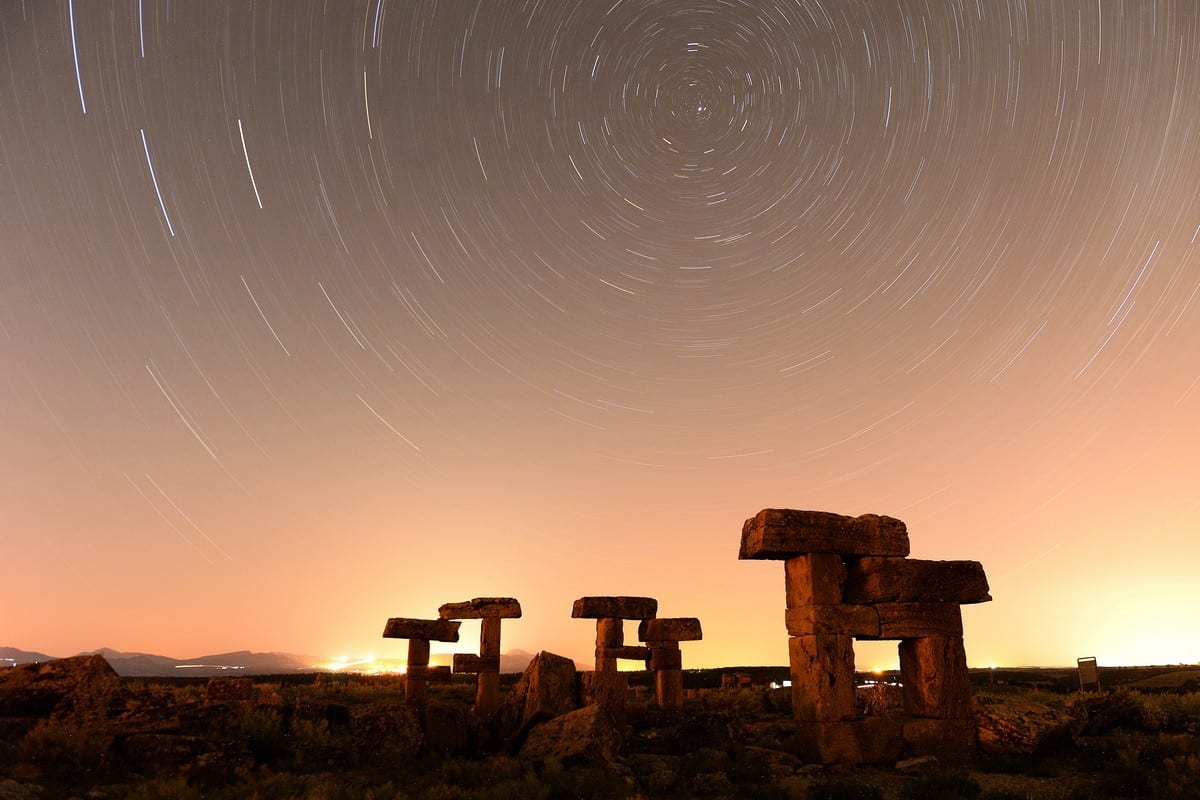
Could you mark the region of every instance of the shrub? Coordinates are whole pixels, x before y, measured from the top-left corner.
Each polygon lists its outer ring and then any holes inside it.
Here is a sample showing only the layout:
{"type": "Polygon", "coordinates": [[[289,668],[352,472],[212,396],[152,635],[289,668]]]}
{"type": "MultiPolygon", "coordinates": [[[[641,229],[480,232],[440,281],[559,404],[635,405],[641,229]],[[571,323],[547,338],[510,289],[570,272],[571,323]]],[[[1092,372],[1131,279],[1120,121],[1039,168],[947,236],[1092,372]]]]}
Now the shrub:
{"type": "Polygon", "coordinates": [[[903,787],[899,795],[902,800],[969,800],[979,797],[981,790],[979,783],[969,776],[957,773],[934,773],[921,777],[903,787]]]}
{"type": "Polygon", "coordinates": [[[20,746],[21,758],[40,767],[58,770],[72,770],[78,772],[92,772],[105,765],[108,753],[113,743],[113,737],[101,728],[77,724],[65,724],[59,721],[44,720],[26,734],[20,746]]]}

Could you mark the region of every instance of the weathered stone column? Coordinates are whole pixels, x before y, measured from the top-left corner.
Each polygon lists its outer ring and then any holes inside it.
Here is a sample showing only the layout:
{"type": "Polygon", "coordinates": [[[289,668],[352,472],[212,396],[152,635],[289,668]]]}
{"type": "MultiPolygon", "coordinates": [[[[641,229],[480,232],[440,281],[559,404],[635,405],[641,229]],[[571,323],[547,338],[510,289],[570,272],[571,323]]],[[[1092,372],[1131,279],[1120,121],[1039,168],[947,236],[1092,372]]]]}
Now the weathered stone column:
{"type": "Polygon", "coordinates": [[[390,618],[386,625],[382,637],[408,639],[408,651],[406,673],[406,698],[408,703],[422,707],[426,704],[428,683],[432,677],[439,677],[446,669],[429,667],[430,641],[458,642],[460,622],[438,619],[390,618]]]}
{"type": "Polygon", "coordinates": [[[481,619],[481,627],[479,654],[455,654],[453,665],[455,673],[477,673],[477,686],[475,708],[481,715],[490,716],[499,708],[499,687],[501,644],[501,619],[520,618],[522,614],[520,604],[515,598],[503,597],[473,598],[465,602],[444,604],[439,609],[440,619],[481,619]]]}
{"type": "Polygon", "coordinates": [[[656,700],[660,708],[669,711],[677,711],[682,708],[682,663],[679,642],[702,640],[701,624],[697,618],[654,618],[640,622],[638,635],[640,640],[646,642],[649,649],[649,666],[655,673],[656,700]]]}

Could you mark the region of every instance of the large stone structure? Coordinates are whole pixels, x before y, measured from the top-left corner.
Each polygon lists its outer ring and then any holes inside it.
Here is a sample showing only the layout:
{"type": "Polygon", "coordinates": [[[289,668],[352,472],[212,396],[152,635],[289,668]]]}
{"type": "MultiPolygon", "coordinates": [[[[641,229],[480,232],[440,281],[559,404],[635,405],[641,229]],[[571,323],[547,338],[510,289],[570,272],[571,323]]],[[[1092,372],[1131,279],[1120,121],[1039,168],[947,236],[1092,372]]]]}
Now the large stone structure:
{"type": "Polygon", "coordinates": [[[443,604],[439,609],[439,617],[444,620],[458,620],[481,619],[480,645],[478,655],[461,653],[453,655],[453,672],[458,673],[473,673],[477,675],[475,709],[484,716],[492,716],[499,707],[500,647],[501,619],[522,617],[521,604],[514,598],[502,597],[476,598],[465,602],[443,604]]]}
{"type": "Polygon", "coordinates": [[[449,669],[445,667],[429,667],[430,641],[455,642],[459,640],[458,630],[462,622],[442,619],[389,618],[382,634],[384,638],[408,639],[408,648],[406,674],[406,700],[412,705],[422,707],[426,704],[428,683],[432,680],[444,680],[449,678],[449,669]]]}
{"type": "Polygon", "coordinates": [[[798,742],[802,757],[822,763],[891,762],[906,752],[962,755],[971,748],[975,735],[959,605],[991,600],[985,575],[979,562],[910,560],[906,524],[890,517],[871,515],[853,517],[814,511],[764,509],[743,525],[739,558],[784,560],[787,623],[794,713],[798,726],[798,742]],[[905,713],[901,716],[861,717],[856,711],[853,644],[854,639],[898,640],[905,713]]]}

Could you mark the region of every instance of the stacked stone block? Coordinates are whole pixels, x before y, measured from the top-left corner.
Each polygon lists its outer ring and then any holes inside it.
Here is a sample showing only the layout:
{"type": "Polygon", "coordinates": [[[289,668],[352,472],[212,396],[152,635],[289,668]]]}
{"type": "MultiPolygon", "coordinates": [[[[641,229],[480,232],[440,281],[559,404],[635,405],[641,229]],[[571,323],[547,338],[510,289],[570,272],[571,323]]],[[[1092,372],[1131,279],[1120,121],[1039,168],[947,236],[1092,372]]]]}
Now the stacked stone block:
{"type": "Polygon", "coordinates": [[[449,667],[429,667],[431,641],[458,642],[460,622],[441,619],[390,618],[387,622],[383,634],[384,638],[408,639],[408,648],[406,674],[406,699],[409,704],[424,708],[427,700],[427,688],[430,681],[443,681],[449,679],[449,667]]]}
{"type": "Polygon", "coordinates": [[[443,604],[439,609],[439,617],[444,620],[481,619],[480,645],[478,654],[455,654],[453,658],[453,672],[477,674],[475,709],[482,715],[491,716],[497,711],[499,704],[501,637],[501,619],[521,618],[523,612],[517,599],[509,597],[475,598],[465,602],[443,604]]]}
{"type": "Polygon", "coordinates": [[[702,630],[698,618],[656,618],[642,621],[639,626],[639,640],[646,642],[649,651],[648,666],[655,674],[655,692],[658,706],[667,711],[679,711],[682,707],[682,659],[679,645],[680,641],[696,641],[702,639],[702,630]]]}
{"type": "Polygon", "coordinates": [[[963,755],[971,747],[974,734],[960,608],[961,604],[991,600],[982,566],[974,561],[932,561],[909,559],[908,529],[899,519],[873,515],[853,517],[814,511],[766,509],[744,523],[739,558],[783,560],[794,716],[798,725],[798,742],[802,757],[822,763],[890,762],[906,752],[963,755]],[[856,711],[853,643],[855,639],[898,641],[906,714],[898,717],[860,717],[856,711]]]}

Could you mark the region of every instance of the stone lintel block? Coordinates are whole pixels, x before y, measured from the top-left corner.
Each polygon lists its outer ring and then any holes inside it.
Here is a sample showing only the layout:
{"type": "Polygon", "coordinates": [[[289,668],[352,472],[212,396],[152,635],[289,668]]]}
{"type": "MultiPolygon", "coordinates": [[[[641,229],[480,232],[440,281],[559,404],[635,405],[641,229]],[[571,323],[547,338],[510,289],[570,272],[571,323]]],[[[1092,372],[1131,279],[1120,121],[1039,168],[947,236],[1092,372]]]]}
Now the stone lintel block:
{"type": "Polygon", "coordinates": [[[791,557],[785,560],[785,590],[787,607],[818,604],[837,604],[843,602],[843,591],[847,573],[845,561],[840,555],[828,553],[815,553],[791,557]]]}
{"type": "Polygon", "coordinates": [[[383,634],[383,638],[421,639],[429,641],[452,642],[459,642],[459,632],[460,622],[443,619],[432,619],[390,618],[387,622],[383,634]]]}
{"type": "Polygon", "coordinates": [[[453,672],[458,674],[469,673],[499,673],[499,656],[483,656],[472,654],[464,654],[460,653],[453,656],[453,672]]]}
{"type": "Polygon", "coordinates": [[[447,603],[439,607],[439,618],[455,620],[480,619],[489,617],[510,618],[519,618],[523,615],[518,599],[509,597],[485,597],[457,603],[447,603]]]}
{"type": "Polygon", "coordinates": [[[799,756],[809,762],[829,764],[894,763],[903,753],[903,724],[901,720],[889,717],[868,717],[859,720],[835,722],[799,722],[797,732],[797,747],[799,756]]]}
{"type": "Polygon", "coordinates": [[[616,647],[597,647],[596,654],[598,658],[613,659],[624,659],[641,661],[645,661],[649,656],[649,649],[643,646],[623,646],[616,647]]]}
{"type": "Polygon", "coordinates": [[[879,616],[880,631],[877,637],[864,636],[859,638],[892,640],[934,636],[961,636],[963,632],[960,606],[956,603],[881,603],[873,606],[879,616]]]}
{"type": "Polygon", "coordinates": [[[638,635],[639,640],[648,642],[665,641],[694,641],[702,639],[702,631],[699,618],[657,618],[644,620],[639,624],[638,635]]]}
{"type": "Polygon", "coordinates": [[[960,720],[970,719],[972,712],[972,698],[962,636],[938,636],[903,640],[898,648],[906,712],[917,717],[960,720]]]}
{"type": "Polygon", "coordinates": [[[910,550],[906,526],[902,521],[889,517],[870,514],[854,517],[824,512],[783,509],[764,509],[744,523],[739,558],[784,560],[807,553],[833,553],[845,556],[907,556],[910,550]]]}
{"type": "Polygon", "coordinates": [[[962,604],[991,601],[987,579],[981,564],[976,561],[943,561],[889,557],[865,557],[847,560],[848,573],[843,601],[851,603],[909,602],[954,602],[962,604]]]}
{"type": "Polygon", "coordinates": [[[409,666],[406,671],[407,678],[411,681],[421,681],[441,683],[446,683],[451,681],[451,667],[447,666],[409,666]]]}
{"type": "Polygon", "coordinates": [[[880,632],[879,616],[874,607],[863,605],[805,605],[786,609],[786,624],[789,635],[798,636],[828,634],[850,636],[863,638],[878,637],[880,632]]]}
{"type": "Polygon", "coordinates": [[[573,603],[572,618],[588,618],[597,619],[606,618],[643,620],[655,617],[657,613],[657,600],[653,598],[628,596],[586,596],[578,599],[573,603]]]}
{"type": "Polygon", "coordinates": [[[793,710],[795,718],[801,721],[837,721],[854,719],[857,715],[855,696],[853,637],[838,635],[812,635],[789,638],[789,649],[793,710]]]}
{"type": "Polygon", "coordinates": [[[933,755],[942,760],[957,761],[966,760],[972,756],[976,748],[976,726],[974,721],[969,719],[938,719],[923,718],[905,720],[903,727],[904,747],[907,755],[933,755]]]}

